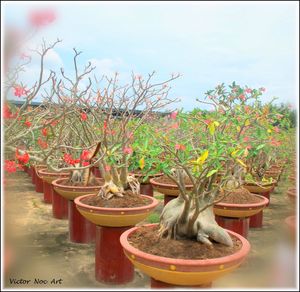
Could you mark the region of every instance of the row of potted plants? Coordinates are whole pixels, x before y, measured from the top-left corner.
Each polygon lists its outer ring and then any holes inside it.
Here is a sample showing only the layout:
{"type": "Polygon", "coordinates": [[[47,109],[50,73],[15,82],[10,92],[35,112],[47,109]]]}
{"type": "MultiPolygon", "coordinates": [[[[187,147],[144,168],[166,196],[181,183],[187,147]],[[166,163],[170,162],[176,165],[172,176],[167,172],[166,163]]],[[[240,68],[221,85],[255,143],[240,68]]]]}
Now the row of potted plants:
{"type": "MultiPolygon", "coordinates": [[[[208,286],[216,279],[237,268],[245,259],[250,250],[250,243],[246,240],[249,224],[249,217],[259,214],[269,201],[271,192],[280,178],[282,168],[286,163],[285,145],[291,137],[288,120],[270,107],[272,103],[262,104],[261,99],[265,88],[254,89],[233,83],[228,86],[222,84],[207,92],[204,100],[198,100],[199,104],[208,104],[212,111],[197,109],[187,113],[181,110],[162,112],[166,108],[178,100],[170,97],[171,83],[181,75],[175,73],[163,81],[158,81],[154,72],[144,77],[132,74],[130,82],[124,86],[120,84],[118,75],[92,80],[95,68],[89,62],[81,72],[78,65],[79,52],[74,48],[74,77],[67,75],[61,68],[61,77],[53,71],[45,78],[44,65],[45,56],[61,41],[57,41],[47,47],[44,43],[39,53],[41,63],[40,73],[36,85],[28,89],[18,82],[18,74],[7,74],[6,93],[13,91],[15,95],[25,99],[20,109],[6,101],[4,131],[5,149],[15,154],[15,160],[5,160],[5,170],[12,173],[19,164],[24,165],[31,164],[29,170],[39,192],[43,189],[45,203],[52,203],[54,218],[65,219],[68,215],[70,240],[79,243],[88,243],[95,240],[95,276],[98,281],[119,284],[133,280],[133,265],[151,277],[153,287],[161,282],[172,285],[189,286],[208,286]],[[165,194],[165,205],[158,224],[134,227],[149,215],[159,203],[153,196],[153,189],[165,194]],[[29,105],[38,95],[46,84],[51,89],[45,92],[43,104],[34,108],[29,105]]],[[[25,63],[11,70],[23,70],[29,63],[25,63]]]]}

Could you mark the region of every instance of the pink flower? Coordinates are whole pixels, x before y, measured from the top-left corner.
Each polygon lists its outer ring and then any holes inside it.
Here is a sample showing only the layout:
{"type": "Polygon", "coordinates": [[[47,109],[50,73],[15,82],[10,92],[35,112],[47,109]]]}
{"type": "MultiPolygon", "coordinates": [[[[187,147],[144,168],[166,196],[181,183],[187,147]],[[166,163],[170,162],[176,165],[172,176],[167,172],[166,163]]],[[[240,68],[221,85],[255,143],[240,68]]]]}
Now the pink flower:
{"type": "Polygon", "coordinates": [[[38,27],[52,23],[55,19],[56,17],[54,11],[50,10],[46,10],[44,11],[36,11],[31,13],[29,17],[32,25],[38,27]]]}
{"type": "Polygon", "coordinates": [[[238,97],[242,100],[245,101],[246,99],[245,95],[243,94],[242,94],[238,97]]]}
{"type": "Polygon", "coordinates": [[[109,165],[105,165],[104,168],[106,172],[110,172],[111,168],[111,166],[109,165]]]}
{"type": "Polygon", "coordinates": [[[176,124],[173,124],[169,127],[173,129],[178,129],[179,125],[178,123],[174,123],[176,124]]]}
{"type": "Polygon", "coordinates": [[[246,91],[244,92],[248,93],[252,93],[252,89],[248,88],[244,90],[246,91]]]}
{"type": "Polygon", "coordinates": [[[127,147],[123,148],[123,153],[126,154],[132,154],[133,153],[133,149],[130,147],[127,147]]]}
{"type": "Polygon", "coordinates": [[[280,131],[280,129],[276,126],[273,128],[276,133],[279,133],[280,131]]]}
{"type": "Polygon", "coordinates": [[[186,148],[187,147],[181,144],[176,144],[175,147],[176,150],[179,150],[184,151],[186,148]]]}
{"type": "Polygon", "coordinates": [[[15,96],[20,97],[24,95],[25,93],[26,95],[26,91],[25,88],[24,88],[20,86],[15,86],[14,89],[15,90],[14,93],[15,96]]]}
{"type": "Polygon", "coordinates": [[[272,138],[270,142],[270,146],[271,145],[276,147],[281,145],[282,143],[281,142],[276,140],[277,139],[272,138]]]}
{"type": "Polygon", "coordinates": [[[244,137],[243,141],[246,142],[247,142],[251,139],[249,138],[251,137],[248,136],[244,137]]]}
{"type": "Polygon", "coordinates": [[[225,110],[221,108],[219,108],[218,112],[222,114],[225,114],[225,110]]]}
{"type": "Polygon", "coordinates": [[[172,119],[176,119],[178,112],[172,112],[170,115],[171,120],[172,119]]]}
{"type": "Polygon", "coordinates": [[[276,116],[279,120],[280,119],[284,116],[280,114],[276,114],[276,116]]]}
{"type": "Polygon", "coordinates": [[[265,92],[267,90],[263,87],[262,87],[258,89],[262,92],[265,92]]]}
{"type": "Polygon", "coordinates": [[[83,161],[82,164],[84,166],[88,166],[90,163],[87,161],[83,161]]]}
{"type": "Polygon", "coordinates": [[[252,147],[253,146],[249,145],[247,146],[246,147],[247,151],[248,150],[252,149],[252,147]]]}
{"type": "Polygon", "coordinates": [[[25,54],[26,53],[21,53],[20,58],[23,60],[27,58],[30,58],[30,56],[25,54]]]}
{"type": "Polygon", "coordinates": [[[204,123],[208,125],[211,123],[211,120],[207,119],[203,121],[205,122],[204,123]]]}
{"type": "Polygon", "coordinates": [[[246,105],[244,107],[245,112],[248,113],[250,112],[250,107],[246,105]]]}

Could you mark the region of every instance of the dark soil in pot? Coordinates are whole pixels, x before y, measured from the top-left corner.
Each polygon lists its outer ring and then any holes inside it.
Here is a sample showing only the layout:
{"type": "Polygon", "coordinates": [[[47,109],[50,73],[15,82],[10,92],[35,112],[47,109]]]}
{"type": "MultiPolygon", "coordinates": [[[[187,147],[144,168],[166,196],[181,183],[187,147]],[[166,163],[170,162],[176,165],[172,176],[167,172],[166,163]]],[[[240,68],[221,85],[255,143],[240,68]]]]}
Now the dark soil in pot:
{"type": "MultiPolygon", "coordinates": [[[[162,176],[155,178],[155,181],[159,183],[171,185],[176,185],[176,183],[168,177],[163,175],[164,176],[162,176]]],[[[192,185],[192,184],[191,180],[187,177],[185,177],[184,181],[186,185],[192,185]]]]}
{"type": "MultiPolygon", "coordinates": [[[[78,187],[83,187],[85,186],[81,183],[75,183],[71,182],[68,180],[63,180],[65,181],[61,181],[60,184],[60,185],[71,186],[75,186],[73,187],[80,186],[78,187]]],[[[86,186],[91,187],[96,186],[100,186],[104,184],[99,183],[99,180],[97,183],[97,181],[93,182],[89,182],[86,186]]]]}
{"type": "MultiPolygon", "coordinates": [[[[222,203],[241,204],[249,204],[258,203],[262,201],[262,199],[252,194],[246,189],[242,188],[238,188],[238,189],[232,191],[221,201],[222,203]]],[[[221,195],[220,195],[216,198],[219,199],[221,198],[221,195]]]]}
{"type": "Polygon", "coordinates": [[[227,256],[233,254],[242,248],[242,243],[236,238],[232,236],[233,243],[233,247],[229,247],[219,243],[214,243],[212,247],[205,245],[200,243],[195,240],[187,239],[183,239],[177,240],[158,237],[158,233],[159,225],[152,228],[146,227],[141,227],[131,234],[128,240],[134,247],[146,253],[163,257],[179,259],[188,259],[201,260],[217,258],[227,256]]]}
{"type": "Polygon", "coordinates": [[[94,196],[83,199],[82,202],[83,203],[87,205],[98,207],[113,208],[126,208],[139,207],[148,205],[152,202],[150,199],[140,196],[135,195],[130,191],[126,191],[124,195],[124,197],[114,197],[108,200],[103,199],[99,196],[94,196]]]}

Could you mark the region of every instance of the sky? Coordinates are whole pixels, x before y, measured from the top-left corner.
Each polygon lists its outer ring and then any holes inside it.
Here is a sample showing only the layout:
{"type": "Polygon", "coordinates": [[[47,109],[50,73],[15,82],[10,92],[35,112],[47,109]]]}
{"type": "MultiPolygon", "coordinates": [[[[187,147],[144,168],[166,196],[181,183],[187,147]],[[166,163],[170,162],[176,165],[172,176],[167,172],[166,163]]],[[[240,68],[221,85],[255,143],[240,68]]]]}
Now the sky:
{"type": "MultiPolygon", "coordinates": [[[[195,98],[203,99],[206,91],[221,83],[228,84],[234,82],[254,88],[265,87],[266,91],[262,100],[266,102],[278,96],[278,103],[284,102],[298,108],[299,50],[299,3],[286,1],[256,2],[186,2],[89,2],[56,2],[32,3],[28,2],[2,3],[2,21],[5,27],[12,25],[26,28],[28,21],[28,12],[34,10],[48,8],[54,9],[57,16],[55,22],[42,29],[31,42],[30,46],[36,46],[42,37],[51,43],[58,37],[63,40],[49,55],[46,65],[48,69],[58,69],[63,66],[68,74],[73,74],[72,63],[73,47],[83,52],[80,56],[80,65],[84,66],[90,60],[96,67],[96,73],[99,77],[103,74],[112,75],[115,71],[119,72],[121,82],[126,82],[132,72],[145,76],[155,70],[158,80],[168,79],[171,73],[178,72],[183,75],[171,84],[170,96],[180,98],[181,102],[169,107],[190,110],[196,107],[203,107],[195,98]]],[[[34,63],[23,77],[28,84],[38,71],[38,65],[34,63]]]]}

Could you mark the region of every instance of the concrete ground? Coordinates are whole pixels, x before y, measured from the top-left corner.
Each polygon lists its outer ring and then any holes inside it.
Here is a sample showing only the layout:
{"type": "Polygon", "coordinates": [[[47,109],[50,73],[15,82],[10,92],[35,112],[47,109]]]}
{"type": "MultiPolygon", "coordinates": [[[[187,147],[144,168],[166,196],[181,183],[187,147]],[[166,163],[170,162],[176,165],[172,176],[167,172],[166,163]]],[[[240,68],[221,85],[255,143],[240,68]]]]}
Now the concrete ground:
{"type": "MultiPolygon", "coordinates": [[[[97,282],[94,277],[94,244],[73,244],[68,239],[68,221],[53,219],[51,205],[42,202],[43,194],[36,193],[28,175],[22,171],[5,176],[5,191],[2,208],[4,221],[4,254],[7,258],[4,274],[4,288],[11,288],[38,289],[45,288],[62,289],[66,288],[119,289],[150,289],[149,277],[136,270],[134,281],[126,285],[112,286],[97,282]],[[18,284],[13,283],[13,279],[20,280],[18,284]],[[35,279],[40,279],[40,284],[34,283],[35,279]],[[31,280],[28,284],[27,280],[31,280]]],[[[295,267],[297,256],[289,234],[285,227],[284,219],[295,212],[294,208],[286,194],[286,189],[292,185],[285,173],[275,191],[271,195],[271,204],[264,212],[264,228],[250,229],[248,239],[251,244],[251,251],[246,261],[235,271],[214,282],[213,288],[220,289],[257,288],[296,287],[296,274],[295,267]]],[[[163,209],[162,201],[156,210],[157,215],[163,209]]],[[[155,195],[160,198],[159,194],[155,195]]]]}

